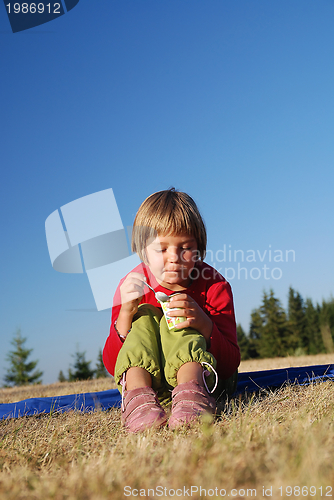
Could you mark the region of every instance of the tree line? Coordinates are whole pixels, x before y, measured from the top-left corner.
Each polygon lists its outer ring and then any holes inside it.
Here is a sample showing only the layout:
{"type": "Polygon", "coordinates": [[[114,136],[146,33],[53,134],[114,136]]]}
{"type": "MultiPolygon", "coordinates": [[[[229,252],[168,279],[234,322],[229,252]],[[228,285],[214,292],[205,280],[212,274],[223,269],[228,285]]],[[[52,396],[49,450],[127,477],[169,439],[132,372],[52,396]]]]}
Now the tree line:
{"type": "MultiPolygon", "coordinates": [[[[257,358],[266,358],[292,356],[309,355],[321,353],[334,353],[334,299],[323,300],[321,305],[313,305],[311,298],[304,301],[299,292],[290,287],[289,291],[287,311],[285,311],[279,299],[275,297],[273,290],[263,293],[262,304],[252,311],[249,332],[245,333],[241,325],[237,325],[238,342],[240,347],[242,360],[257,358]]],[[[27,361],[33,349],[25,348],[26,338],[22,337],[19,329],[10,342],[15,348],[6,355],[9,367],[4,378],[5,386],[22,385],[40,383],[43,373],[36,368],[39,361],[27,361]]],[[[86,361],[86,353],[78,350],[74,355],[74,364],[68,368],[67,376],[60,370],[58,377],[59,382],[91,379],[109,376],[102,361],[102,350],[100,349],[95,368],[91,368],[91,361],[86,361]]]]}
{"type": "Polygon", "coordinates": [[[275,297],[272,289],[268,292],[264,292],[261,306],[252,311],[249,331],[247,335],[240,325],[237,326],[238,340],[241,351],[242,360],[257,358],[265,358],[306,355],[312,355],[322,353],[334,353],[334,299],[323,300],[321,304],[314,305],[311,299],[304,300],[300,293],[289,287],[287,311],[283,307],[279,299],[275,297]]]}
{"type": "MultiPolygon", "coordinates": [[[[11,342],[14,349],[8,353],[6,358],[9,365],[7,372],[4,377],[4,387],[29,385],[30,384],[41,384],[43,373],[36,368],[38,361],[28,361],[32,350],[25,347],[27,338],[22,337],[20,329],[18,329],[11,342]]],[[[58,379],[61,382],[68,381],[87,380],[95,378],[107,377],[108,373],[104,366],[102,356],[102,350],[100,348],[95,368],[91,368],[91,361],[86,361],[86,353],[78,351],[73,355],[74,359],[73,365],[68,368],[67,378],[62,371],[59,372],[58,379]]]]}

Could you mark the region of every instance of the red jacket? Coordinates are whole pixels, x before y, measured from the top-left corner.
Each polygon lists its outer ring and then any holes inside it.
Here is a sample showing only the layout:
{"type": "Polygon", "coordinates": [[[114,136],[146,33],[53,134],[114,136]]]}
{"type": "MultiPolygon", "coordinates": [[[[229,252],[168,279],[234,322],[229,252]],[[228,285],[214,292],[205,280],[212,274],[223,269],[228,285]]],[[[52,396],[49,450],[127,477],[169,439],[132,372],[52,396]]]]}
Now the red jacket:
{"type": "MultiPolygon", "coordinates": [[[[191,284],[184,292],[193,298],[213,321],[213,326],[209,351],[215,358],[217,362],[217,371],[221,379],[227,379],[235,372],[240,363],[240,351],[237,341],[236,326],[232,292],[229,283],[212,266],[200,261],[195,264],[194,279],[191,284]]],[[[120,286],[124,282],[125,276],[119,284],[115,293],[112,314],[110,332],[103,351],[103,360],[106,368],[113,376],[117,356],[123,344],[114,327],[121,307],[120,286]]],[[[159,285],[147,266],[142,263],[131,272],[137,272],[145,275],[149,284],[157,291],[170,295],[174,292],[159,285]]],[[[153,292],[146,287],[147,292],[143,296],[140,303],[147,303],[160,307],[153,292]]]]}

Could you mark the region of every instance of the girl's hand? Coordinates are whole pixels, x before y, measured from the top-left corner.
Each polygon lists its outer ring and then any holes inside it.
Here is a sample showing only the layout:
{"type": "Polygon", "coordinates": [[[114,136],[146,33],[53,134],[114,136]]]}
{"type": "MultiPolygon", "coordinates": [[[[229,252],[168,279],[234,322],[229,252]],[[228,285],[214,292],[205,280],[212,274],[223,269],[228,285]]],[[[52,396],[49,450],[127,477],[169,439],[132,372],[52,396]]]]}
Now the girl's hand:
{"type": "Polygon", "coordinates": [[[141,298],[144,294],[144,290],[145,276],[142,274],[134,272],[130,272],[120,287],[121,301],[121,307],[122,311],[133,315],[137,312],[138,308],[141,298]]]}
{"type": "Polygon", "coordinates": [[[124,338],[126,337],[131,328],[133,316],[137,311],[141,298],[144,294],[144,288],[145,276],[139,273],[131,272],[126,278],[120,287],[121,303],[121,308],[116,323],[117,332],[124,338]]]}
{"type": "Polygon", "coordinates": [[[176,295],[171,297],[168,302],[170,308],[180,308],[179,310],[171,311],[173,310],[168,311],[168,316],[182,316],[186,317],[186,321],[180,323],[175,327],[179,329],[189,327],[196,329],[208,342],[210,339],[213,325],[212,321],[205,313],[195,300],[186,294],[182,293],[176,295]]]}

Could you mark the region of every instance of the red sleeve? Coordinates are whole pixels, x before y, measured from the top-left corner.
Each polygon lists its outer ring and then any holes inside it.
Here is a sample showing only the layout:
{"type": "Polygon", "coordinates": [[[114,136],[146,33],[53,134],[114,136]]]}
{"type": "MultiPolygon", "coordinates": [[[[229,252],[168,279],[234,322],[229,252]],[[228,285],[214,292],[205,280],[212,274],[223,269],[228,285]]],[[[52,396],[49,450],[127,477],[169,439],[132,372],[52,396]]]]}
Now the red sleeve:
{"type": "MultiPolygon", "coordinates": [[[[121,307],[121,301],[120,288],[126,277],[126,275],[120,282],[116,290],[113,301],[112,313],[111,320],[110,333],[106,341],[103,351],[103,362],[108,372],[113,375],[118,354],[123,344],[115,328],[115,324],[119,315],[121,307]]],[[[141,303],[151,303],[156,306],[158,305],[154,293],[148,289],[146,294],[141,299],[141,303]]],[[[142,263],[130,272],[139,272],[143,274],[150,284],[149,274],[145,265],[142,263]]]]}
{"type": "Polygon", "coordinates": [[[232,292],[229,283],[225,281],[221,281],[210,286],[207,292],[205,308],[209,314],[213,324],[213,328],[211,336],[211,344],[209,350],[214,356],[217,361],[217,372],[222,379],[228,379],[236,370],[240,363],[240,350],[237,341],[236,323],[235,318],[232,292]]]}
{"type": "Polygon", "coordinates": [[[103,361],[105,366],[107,370],[110,374],[114,375],[114,370],[117,357],[120,350],[122,346],[122,342],[116,331],[115,326],[114,326],[119,314],[121,306],[120,293],[120,286],[124,279],[119,283],[119,284],[115,293],[113,302],[112,315],[111,322],[110,333],[106,341],[103,351],[103,361]]]}

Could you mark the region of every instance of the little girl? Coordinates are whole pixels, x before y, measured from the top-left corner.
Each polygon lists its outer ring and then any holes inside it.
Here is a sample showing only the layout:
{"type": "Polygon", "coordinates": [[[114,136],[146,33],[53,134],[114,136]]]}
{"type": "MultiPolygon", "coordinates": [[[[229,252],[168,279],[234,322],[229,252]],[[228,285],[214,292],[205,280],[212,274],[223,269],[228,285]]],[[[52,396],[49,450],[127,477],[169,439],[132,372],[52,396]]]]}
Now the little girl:
{"type": "Polygon", "coordinates": [[[172,409],[168,424],[171,429],[187,424],[206,413],[213,414],[216,408],[215,399],[210,395],[217,383],[215,376],[221,381],[225,381],[235,374],[240,362],[240,353],[237,340],[232,292],[229,284],[215,269],[203,262],[206,250],[206,228],[196,205],[190,196],[173,188],[152,194],[140,206],[133,225],[132,248],[143,262],[122,279],[115,293],[110,332],[103,351],[103,360],[108,371],[113,374],[122,394],[122,422],[130,432],[137,432],[150,427],[160,427],[169,420],[161,403],[172,396],[172,409]],[[168,317],[182,317],[176,327],[170,329],[155,294],[148,286],[168,296],[168,317]]]}

